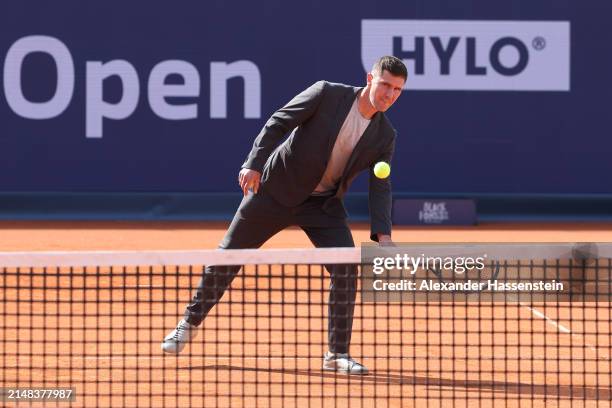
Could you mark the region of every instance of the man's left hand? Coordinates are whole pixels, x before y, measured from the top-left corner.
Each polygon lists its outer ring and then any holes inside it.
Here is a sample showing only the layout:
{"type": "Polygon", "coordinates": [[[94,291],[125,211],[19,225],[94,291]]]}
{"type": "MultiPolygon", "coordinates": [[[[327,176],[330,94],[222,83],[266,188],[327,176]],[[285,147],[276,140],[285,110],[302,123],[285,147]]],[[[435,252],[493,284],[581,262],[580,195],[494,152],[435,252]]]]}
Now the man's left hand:
{"type": "Polygon", "coordinates": [[[378,233],[378,240],[379,246],[395,246],[395,245],[391,238],[391,235],[383,234],[378,233]]]}

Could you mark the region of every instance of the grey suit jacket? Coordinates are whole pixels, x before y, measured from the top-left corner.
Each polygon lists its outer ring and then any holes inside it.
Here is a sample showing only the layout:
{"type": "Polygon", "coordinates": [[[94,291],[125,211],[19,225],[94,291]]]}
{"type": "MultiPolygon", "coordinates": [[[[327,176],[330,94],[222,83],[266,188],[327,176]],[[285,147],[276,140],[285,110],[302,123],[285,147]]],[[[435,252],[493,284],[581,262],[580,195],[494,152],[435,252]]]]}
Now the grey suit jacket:
{"type": "MultiPolygon", "coordinates": [[[[262,184],[268,193],[284,206],[295,206],[306,200],[321,180],[331,154],[335,141],[354,100],[362,89],[341,84],[319,81],[298,95],[271,116],[255,140],[253,147],[242,167],[262,172],[262,184]],[[281,144],[282,138],[291,131],[291,135],[281,144]]],[[[369,206],[371,222],[371,239],[377,240],[376,233],[391,234],[391,186],[389,178],[381,180],[373,176],[373,166],[380,161],[391,162],[394,150],[396,133],[384,113],[378,112],[374,116],[355,148],[346,166],[335,195],[325,202],[324,210],[332,216],[347,217],[342,199],[354,178],[363,170],[369,169],[369,206]]]]}

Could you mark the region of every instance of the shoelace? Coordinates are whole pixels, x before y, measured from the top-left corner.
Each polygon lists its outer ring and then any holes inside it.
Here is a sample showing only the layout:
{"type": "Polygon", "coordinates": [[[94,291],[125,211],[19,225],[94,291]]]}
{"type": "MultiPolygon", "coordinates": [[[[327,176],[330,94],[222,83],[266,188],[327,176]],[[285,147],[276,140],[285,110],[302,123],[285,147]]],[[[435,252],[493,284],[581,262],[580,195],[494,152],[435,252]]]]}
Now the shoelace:
{"type": "Polygon", "coordinates": [[[351,369],[357,365],[359,364],[352,358],[348,356],[346,357],[349,363],[349,368],[351,369]]]}
{"type": "Polygon", "coordinates": [[[348,369],[349,371],[356,367],[362,367],[360,363],[359,363],[355,360],[346,354],[344,355],[339,355],[343,357],[341,358],[346,358],[349,364],[348,365],[348,369]]]}
{"type": "Polygon", "coordinates": [[[186,330],[187,329],[185,325],[181,324],[179,324],[176,329],[175,334],[173,338],[176,340],[178,340],[181,338],[183,334],[186,330]]]}

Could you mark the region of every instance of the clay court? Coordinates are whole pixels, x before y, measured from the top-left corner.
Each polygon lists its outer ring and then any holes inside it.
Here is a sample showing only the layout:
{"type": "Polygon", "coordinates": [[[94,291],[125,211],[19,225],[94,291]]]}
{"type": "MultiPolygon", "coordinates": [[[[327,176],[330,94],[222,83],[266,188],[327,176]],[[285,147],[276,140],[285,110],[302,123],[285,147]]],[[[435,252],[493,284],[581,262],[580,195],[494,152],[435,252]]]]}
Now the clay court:
{"type": "MultiPolygon", "coordinates": [[[[372,372],[363,378],[321,371],[321,357],[325,349],[328,278],[321,267],[292,266],[250,267],[240,273],[221,302],[205,320],[203,333],[179,356],[163,355],[158,344],[168,330],[175,325],[198,275],[198,267],[146,267],[138,268],[34,269],[19,278],[10,273],[2,275],[3,295],[0,312],[6,316],[0,335],[3,345],[2,386],[73,387],[77,400],[56,406],[223,406],[228,407],[351,406],[378,407],[441,406],[531,406],[611,406],[610,304],[587,303],[558,306],[506,304],[449,305],[445,304],[361,304],[358,294],[351,350],[372,372]]],[[[224,223],[23,223],[2,223],[2,251],[44,251],[213,249],[224,234],[224,223]]],[[[493,224],[470,228],[397,228],[393,234],[397,242],[545,242],[612,241],[608,225],[515,225],[493,224]]],[[[264,248],[307,248],[311,246],[302,232],[291,228],[275,236],[264,248]]],[[[354,224],[355,242],[366,242],[369,232],[367,224],[354,224]]]]}

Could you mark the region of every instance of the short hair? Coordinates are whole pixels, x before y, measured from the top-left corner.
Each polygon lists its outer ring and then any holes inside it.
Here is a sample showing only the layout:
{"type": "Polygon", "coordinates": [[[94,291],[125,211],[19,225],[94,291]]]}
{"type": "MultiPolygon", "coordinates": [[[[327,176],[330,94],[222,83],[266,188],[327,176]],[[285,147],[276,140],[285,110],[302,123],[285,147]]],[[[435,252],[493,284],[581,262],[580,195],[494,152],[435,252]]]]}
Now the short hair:
{"type": "Polygon", "coordinates": [[[391,75],[402,77],[406,82],[408,74],[406,67],[402,61],[398,58],[394,56],[383,56],[373,65],[372,70],[373,74],[375,72],[381,75],[386,69],[391,75]]]}

